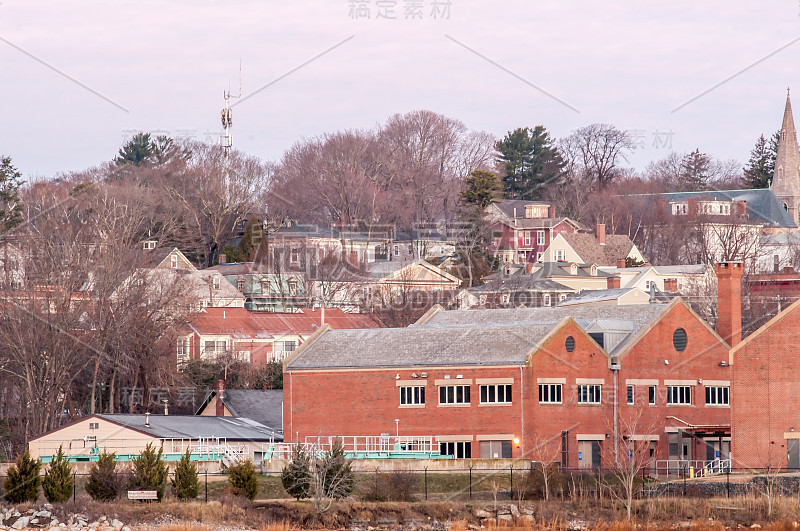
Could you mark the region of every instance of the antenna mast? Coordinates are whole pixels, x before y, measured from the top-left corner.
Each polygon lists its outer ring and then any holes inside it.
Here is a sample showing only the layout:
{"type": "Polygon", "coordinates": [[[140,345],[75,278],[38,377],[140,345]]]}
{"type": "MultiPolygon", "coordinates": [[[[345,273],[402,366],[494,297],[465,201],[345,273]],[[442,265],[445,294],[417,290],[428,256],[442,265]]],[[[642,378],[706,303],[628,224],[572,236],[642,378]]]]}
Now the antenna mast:
{"type": "Polygon", "coordinates": [[[232,110],[230,104],[230,98],[239,99],[242,97],[242,64],[240,58],[240,74],[239,78],[240,84],[238,95],[232,95],[230,89],[230,83],[228,91],[224,91],[225,107],[221,112],[221,117],[222,125],[225,131],[224,136],[220,138],[220,143],[223,147],[225,156],[224,163],[224,182],[227,188],[229,181],[229,162],[230,154],[233,144],[233,140],[231,132],[232,124],[232,110]]]}

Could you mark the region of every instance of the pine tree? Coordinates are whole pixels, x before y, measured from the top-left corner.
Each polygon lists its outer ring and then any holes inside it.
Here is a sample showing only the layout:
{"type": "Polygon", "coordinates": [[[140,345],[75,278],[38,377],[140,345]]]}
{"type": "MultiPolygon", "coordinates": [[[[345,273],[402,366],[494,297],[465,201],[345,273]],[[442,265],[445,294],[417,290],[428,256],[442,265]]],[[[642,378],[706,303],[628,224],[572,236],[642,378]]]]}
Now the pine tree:
{"type": "Polygon", "coordinates": [[[164,493],[168,478],[168,469],[162,458],[163,448],[159,448],[157,453],[152,443],[148,443],[145,449],[140,455],[133,459],[133,473],[132,484],[133,488],[140,490],[156,490],[159,502],[163,500],[164,493]]]}
{"type": "Polygon", "coordinates": [[[196,464],[191,461],[191,450],[187,448],[186,452],[181,458],[176,468],[174,477],[171,481],[176,497],[182,500],[190,500],[197,497],[200,489],[196,464]]]}
{"type": "Polygon", "coordinates": [[[99,501],[111,501],[118,497],[120,489],[120,482],[117,477],[115,455],[114,453],[108,453],[104,450],[100,455],[98,461],[94,464],[90,470],[89,479],[85,487],[85,489],[92,499],[99,501]]]}
{"type": "Polygon", "coordinates": [[[291,461],[284,468],[281,476],[283,486],[287,493],[298,500],[308,498],[311,493],[312,484],[311,479],[310,460],[303,447],[298,444],[294,447],[291,461]]]}
{"type": "Polygon", "coordinates": [[[142,166],[150,163],[154,154],[154,145],[149,133],[140,132],[135,135],[119,150],[118,155],[114,160],[119,166],[126,165],[142,166]]]}
{"type": "Polygon", "coordinates": [[[346,497],[352,492],[354,485],[354,474],[352,470],[350,460],[346,458],[342,441],[336,438],[330,450],[324,454],[320,462],[317,466],[319,470],[318,473],[323,474],[323,486],[324,492],[327,497],[337,499],[346,497]]]}
{"type": "Polygon", "coordinates": [[[4,482],[4,497],[9,503],[16,504],[27,502],[36,502],[39,496],[39,488],[41,484],[40,472],[41,468],[41,461],[32,459],[28,450],[26,450],[7,471],[7,476],[4,482]]]}
{"type": "Polygon", "coordinates": [[[554,145],[547,131],[542,125],[538,125],[533,128],[519,128],[509,133],[495,145],[499,153],[498,160],[504,167],[505,173],[503,180],[506,198],[514,199],[526,199],[531,200],[541,198],[546,185],[555,184],[562,175],[562,170],[565,164],[558,149],[554,145]]]}
{"type": "Polygon", "coordinates": [[[21,202],[19,196],[19,189],[23,182],[21,174],[12,164],[10,157],[0,156],[0,233],[3,233],[18,225],[22,220],[22,213],[21,202]]]}
{"type": "MultiPolygon", "coordinates": [[[[762,134],[757,141],[756,144],[751,152],[747,167],[744,168],[744,176],[742,181],[743,187],[755,189],[767,188],[774,175],[774,166],[777,153],[767,141],[762,134]]],[[[774,143],[774,139],[770,142],[774,143]]]]}
{"type": "Polygon", "coordinates": [[[231,465],[228,469],[228,480],[234,495],[241,495],[245,496],[252,501],[256,496],[258,492],[258,486],[257,471],[252,461],[247,460],[242,462],[231,465]]]}
{"type": "Polygon", "coordinates": [[[705,190],[708,185],[708,181],[710,177],[711,163],[710,157],[698,149],[685,155],[681,162],[679,181],[681,191],[698,191],[705,190]]]}
{"type": "Polygon", "coordinates": [[[74,484],[74,475],[68,459],[65,455],[61,445],[57,454],[54,458],[45,474],[42,484],[44,495],[50,503],[58,503],[66,501],[73,495],[74,484]]]}
{"type": "Polygon", "coordinates": [[[483,212],[489,204],[495,203],[500,199],[503,187],[496,174],[483,170],[474,170],[465,180],[465,189],[460,192],[459,196],[463,205],[473,205],[479,208],[483,212]]]}
{"type": "Polygon", "coordinates": [[[244,228],[243,235],[239,243],[238,247],[242,261],[250,262],[256,260],[259,249],[264,238],[264,233],[261,223],[256,216],[251,216],[244,228]]]}

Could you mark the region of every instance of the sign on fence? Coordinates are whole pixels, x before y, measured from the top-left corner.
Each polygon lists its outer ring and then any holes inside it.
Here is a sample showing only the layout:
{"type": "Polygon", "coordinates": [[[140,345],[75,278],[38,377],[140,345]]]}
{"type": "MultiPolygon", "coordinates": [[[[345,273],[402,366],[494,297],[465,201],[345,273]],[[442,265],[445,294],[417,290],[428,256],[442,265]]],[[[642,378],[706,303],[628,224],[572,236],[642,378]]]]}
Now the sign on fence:
{"type": "Polygon", "coordinates": [[[158,500],[157,491],[153,490],[132,491],[128,490],[127,495],[129,500],[158,500]]]}

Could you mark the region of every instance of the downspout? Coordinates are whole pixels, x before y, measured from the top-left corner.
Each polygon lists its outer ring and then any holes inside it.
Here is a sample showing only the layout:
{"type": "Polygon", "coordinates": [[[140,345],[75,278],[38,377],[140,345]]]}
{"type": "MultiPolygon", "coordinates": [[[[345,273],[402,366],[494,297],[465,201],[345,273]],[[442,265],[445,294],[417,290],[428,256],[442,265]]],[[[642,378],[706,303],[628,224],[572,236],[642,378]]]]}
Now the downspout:
{"type": "Polygon", "coordinates": [[[291,371],[288,371],[289,374],[290,392],[290,435],[294,431],[293,428],[293,388],[292,375],[291,371]]]}
{"type": "Polygon", "coordinates": [[[521,426],[520,437],[520,445],[521,457],[524,457],[525,454],[524,449],[524,444],[525,439],[524,434],[524,387],[523,366],[520,366],[520,392],[521,390],[520,411],[521,426]]]}
{"type": "Polygon", "coordinates": [[[617,390],[618,379],[617,375],[620,367],[618,363],[615,362],[615,358],[611,357],[612,382],[613,390],[613,428],[614,450],[615,465],[619,466],[618,455],[618,450],[619,446],[618,439],[618,415],[617,411],[618,407],[618,388],[617,390]]]}

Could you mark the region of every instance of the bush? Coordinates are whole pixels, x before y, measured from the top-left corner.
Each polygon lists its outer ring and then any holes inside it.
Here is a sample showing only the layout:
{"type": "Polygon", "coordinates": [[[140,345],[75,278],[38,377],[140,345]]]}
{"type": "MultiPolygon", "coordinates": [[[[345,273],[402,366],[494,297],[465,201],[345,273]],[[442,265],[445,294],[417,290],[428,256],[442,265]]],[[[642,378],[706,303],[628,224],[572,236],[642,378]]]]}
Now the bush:
{"type": "Polygon", "coordinates": [[[155,490],[157,493],[158,501],[162,501],[168,478],[168,469],[162,458],[163,449],[160,447],[157,453],[152,443],[148,443],[144,451],[137,457],[133,459],[133,475],[131,483],[131,487],[136,490],[155,490]]]}
{"type": "Polygon", "coordinates": [[[374,481],[369,481],[366,483],[367,489],[363,496],[364,500],[377,502],[388,501],[397,501],[412,502],[417,500],[417,493],[420,487],[420,480],[418,476],[411,471],[398,469],[387,473],[375,473],[374,481]]]}
{"type": "Polygon", "coordinates": [[[72,495],[75,483],[73,472],[68,459],[63,452],[62,446],[60,446],[57,454],[54,458],[45,474],[42,484],[44,494],[47,500],[51,503],[58,503],[68,501],[72,495]]]}
{"type": "Polygon", "coordinates": [[[281,476],[283,487],[289,495],[299,500],[310,496],[312,483],[311,480],[310,459],[302,447],[299,444],[294,447],[291,461],[284,468],[281,476]]]}
{"type": "Polygon", "coordinates": [[[96,501],[110,501],[117,498],[121,489],[123,483],[118,476],[116,472],[115,453],[107,453],[104,449],[99,457],[98,461],[90,468],[89,479],[85,487],[86,492],[96,501]]]}
{"type": "Polygon", "coordinates": [[[197,497],[200,489],[198,477],[197,467],[191,460],[191,452],[188,447],[186,452],[181,458],[175,470],[175,475],[171,482],[176,497],[182,500],[189,500],[197,497]]]}
{"type": "Polygon", "coordinates": [[[27,449],[8,470],[4,484],[5,498],[8,502],[15,504],[27,502],[36,502],[39,496],[39,489],[42,480],[40,476],[41,462],[39,459],[33,460],[27,449]]]}
{"type": "Polygon", "coordinates": [[[251,501],[255,498],[258,492],[257,470],[251,460],[247,460],[242,462],[231,465],[228,469],[228,480],[232,488],[233,494],[246,496],[251,501]]]}
{"type": "Polygon", "coordinates": [[[337,438],[329,451],[325,453],[320,461],[317,465],[318,469],[317,473],[322,475],[322,483],[325,496],[332,498],[338,499],[347,497],[352,491],[354,486],[354,475],[352,470],[350,461],[345,456],[343,444],[341,440],[337,438]]]}

